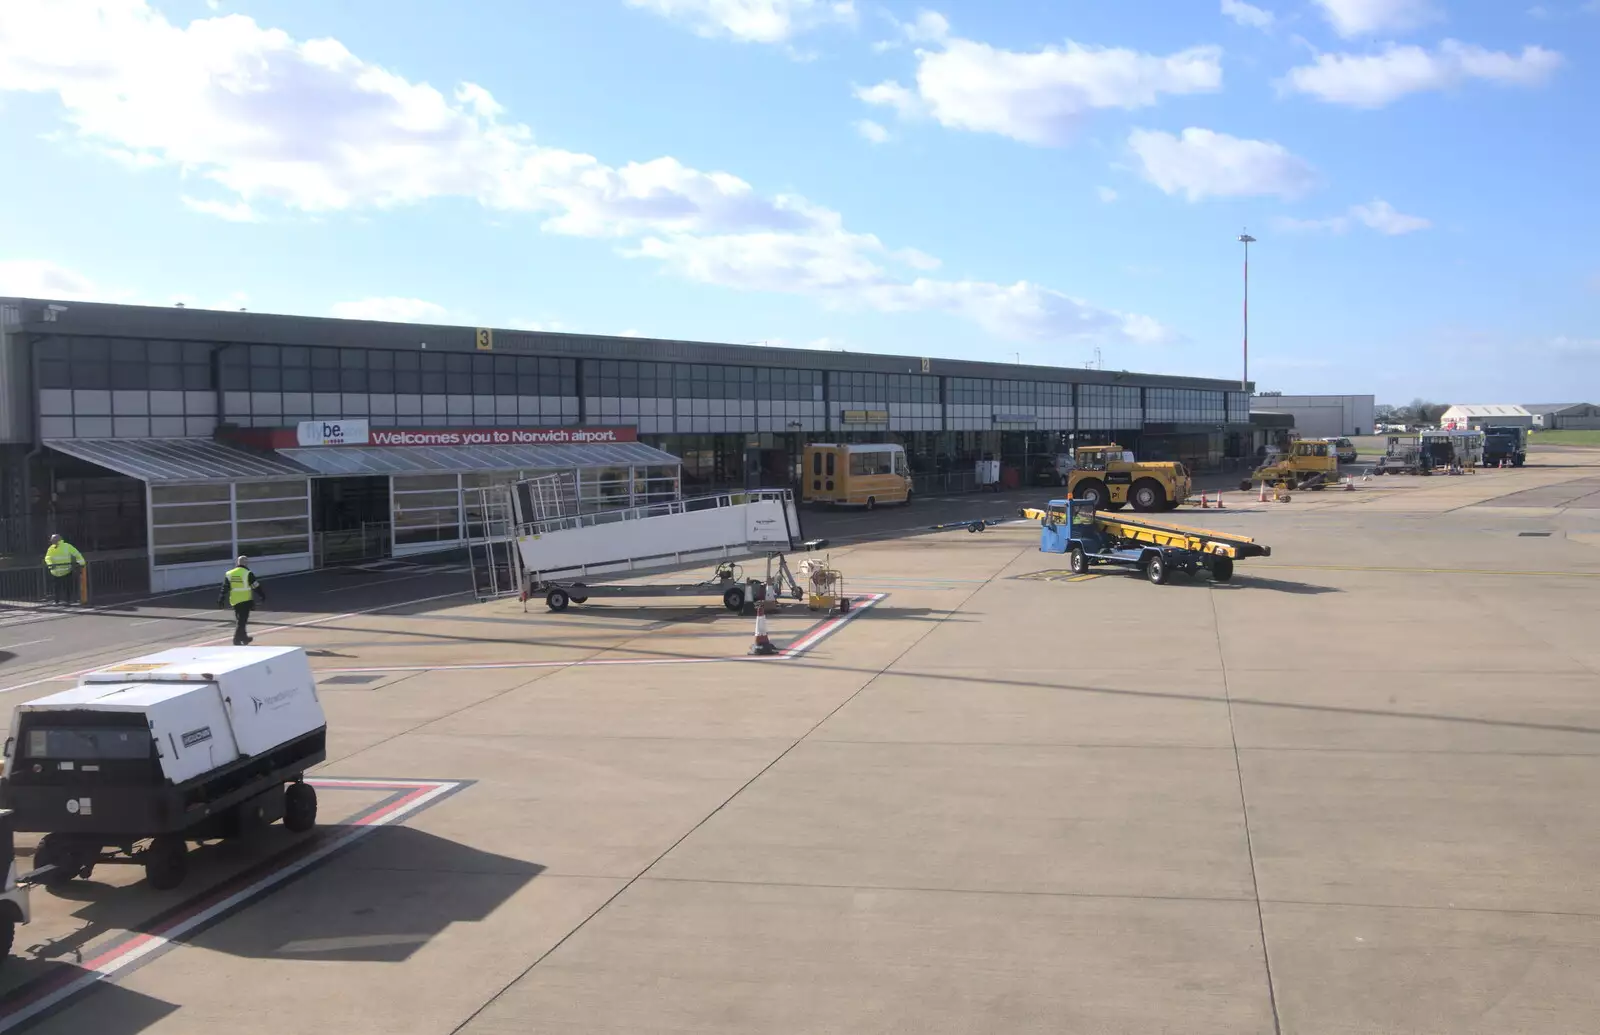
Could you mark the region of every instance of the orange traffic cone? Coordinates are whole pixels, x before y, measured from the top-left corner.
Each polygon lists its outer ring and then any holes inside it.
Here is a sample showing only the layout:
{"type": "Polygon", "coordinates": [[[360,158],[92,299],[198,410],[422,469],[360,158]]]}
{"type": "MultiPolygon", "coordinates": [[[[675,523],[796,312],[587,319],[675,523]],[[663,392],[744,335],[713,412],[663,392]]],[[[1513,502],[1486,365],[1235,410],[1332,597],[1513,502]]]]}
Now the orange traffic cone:
{"type": "Polygon", "coordinates": [[[749,656],[768,656],[777,654],[778,650],[771,642],[768,634],[767,623],[763,602],[756,602],[756,624],[754,641],[748,652],[749,656]]]}

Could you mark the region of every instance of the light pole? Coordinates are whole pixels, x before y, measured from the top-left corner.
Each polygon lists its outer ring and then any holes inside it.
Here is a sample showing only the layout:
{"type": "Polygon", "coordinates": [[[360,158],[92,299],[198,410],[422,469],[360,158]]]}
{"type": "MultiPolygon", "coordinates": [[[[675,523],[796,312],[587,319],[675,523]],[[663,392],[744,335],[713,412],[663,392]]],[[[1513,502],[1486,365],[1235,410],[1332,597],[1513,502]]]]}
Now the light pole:
{"type": "Polygon", "coordinates": [[[1249,268],[1248,251],[1250,243],[1255,243],[1256,239],[1251,236],[1247,232],[1243,232],[1237,239],[1244,245],[1244,270],[1243,337],[1243,368],[1241,382],[1241,390],[1248,394],[1248,366],[1249,352],[1248,348],[1249,310],[1249,268]]]}

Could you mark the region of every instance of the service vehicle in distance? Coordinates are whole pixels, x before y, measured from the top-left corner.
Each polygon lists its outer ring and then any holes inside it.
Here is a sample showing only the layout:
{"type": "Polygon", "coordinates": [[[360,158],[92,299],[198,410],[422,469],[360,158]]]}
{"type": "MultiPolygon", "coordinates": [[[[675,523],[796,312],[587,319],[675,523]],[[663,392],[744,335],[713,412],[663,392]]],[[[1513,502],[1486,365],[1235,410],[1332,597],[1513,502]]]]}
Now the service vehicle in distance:
{"type": "Polygon", "coordinates": [[[1137,461],[1133,453],[1115,444],[1080,447],[1076,450],[1073,467],[1067,478],[1068,495],[1075,499],[1091,501],[1098,510],[1115,511],[1131,504],[1134,510],[1144,512],[1176,509],[1192,492],[1192,478],[1183,464],[1169,461],[1145,462],[1137,461]]]}
{"type": "Polygon", "coordinates": [[[1355,445],[1348,437],[1327,437],[1322,439],[1334,447],[1337,462],[1341,464],[1352,464],[1356,462],[1358,455],[1355,445]]]}
{"type": "Polygon", "coordinates": [[[912,480],[903,445],[888,443],[868,443],[848,444],[814,443],[805,445],[803,460],[802,502],[840,506],[859,506],[868,509],[887,504],[909,504],[912,493],[912,480]]]}
{"type": "Polygon", "coordinates": [[[1251,478],[1240,481],[1240,491],[1249,491],[1254,480],[1276,485],[1284,482],[1292,489],[1307,489],[1319,491],[1338,479],[1338,460],[1335,447],[1329,440],[1296,440],[1290,443],[1288,451],[1272,458],[1255,471],[1251,478]]]}
{"type": "Polygon", "coordinates": [[[318,800],[303,774],[326,757],[326,722],[306,653],[297,647],[198,647],[167,650],[82,676],[79,687],[15,706],[6,743],[0,798],[17,831],[43,833],[33,860],[41,881],[50,886],[89,876],[98,864],[142,864],[151,887],[164,890],[180,885],[186,872],[188,842],[236,837],[281,819],[290,831],[304,832],[314,827],[318,800]]]}
{"type": "Polygon", "coordinates": [[[1520,426],[1489,426],[1482,429],[1484,435],[1483,450],[1483,461],[1485,466],[1494,467],[1507,463],[1515,467],[1522,467],[1526,461],[1527,449],[1527,429],[1520,426]]]}

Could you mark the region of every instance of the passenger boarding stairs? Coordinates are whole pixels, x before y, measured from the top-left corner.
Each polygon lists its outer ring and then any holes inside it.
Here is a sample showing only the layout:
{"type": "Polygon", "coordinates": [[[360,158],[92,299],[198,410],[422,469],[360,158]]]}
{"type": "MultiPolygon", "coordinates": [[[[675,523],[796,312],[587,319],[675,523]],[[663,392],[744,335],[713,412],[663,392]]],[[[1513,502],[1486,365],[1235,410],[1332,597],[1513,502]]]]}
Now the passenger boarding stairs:
{"type": "Polygon", "coordinates": [[[538,590],[542,586],[579,580],[617,579],[763,556],[772,557],[802,548],[803,540],[798,510],[792,492],[781,488],[715,494],[622,509],[578,513],[555,476],[481,489],[482,535],[469,543],[480,600],[538,590]]]}

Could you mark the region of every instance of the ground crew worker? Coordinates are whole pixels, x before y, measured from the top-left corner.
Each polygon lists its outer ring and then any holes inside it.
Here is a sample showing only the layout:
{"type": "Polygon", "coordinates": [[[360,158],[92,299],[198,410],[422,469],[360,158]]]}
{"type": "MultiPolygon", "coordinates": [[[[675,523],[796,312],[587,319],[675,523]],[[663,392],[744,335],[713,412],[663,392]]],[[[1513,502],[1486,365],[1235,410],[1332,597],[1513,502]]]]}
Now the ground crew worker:
{"type": "Polygon", "coordinates": [[[73,601],[77,570],[86,564],[84,557],[74,546],[62,539],[59,534],[52,534],[44,558],[44,564],[51,582],[54,604],[66,605],[73,601]]]}
{"type": "Polygon", "coordinates": [[[234,645],[248,645],[253,641],[247,632],[248,621],[255,601],[265,602],[266,595],[258,579],[247,566],[247,557],[242,555],[237,558],[236,566],[225,573],[219,598],[219,606],[231,606],[236,616],[236,628],[233,640],[234,645]]]}

